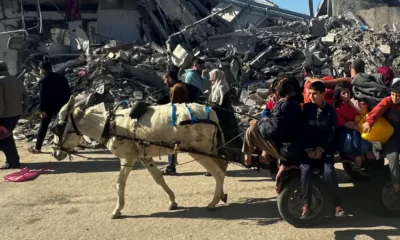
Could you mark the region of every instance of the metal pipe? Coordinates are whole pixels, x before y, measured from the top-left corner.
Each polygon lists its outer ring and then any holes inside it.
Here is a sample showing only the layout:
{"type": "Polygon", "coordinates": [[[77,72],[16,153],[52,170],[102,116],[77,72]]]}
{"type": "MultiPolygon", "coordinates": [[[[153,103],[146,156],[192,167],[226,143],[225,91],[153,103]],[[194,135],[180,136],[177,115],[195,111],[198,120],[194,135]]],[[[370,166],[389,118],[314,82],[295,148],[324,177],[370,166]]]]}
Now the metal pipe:
{"type": "Polygon", "coordinates": [[[327,13],[328,17],[332,17],[333,13],[332,12],[333,7],[332,4],[333,6],[332,0],[327,0],[327,13]]]}
{"type": "Polygon", "coordinates": [[[39,0],[36,0],[36,9],[38,14],[39,20],[39,33],[43,33],[43,22],[42,15],[41,11],[40,4],[39,0]]]}
{"type": "Polygon", "coordinates": [[[313,17],[314,17],[314,13],[313,0],[309,0],[309,6],[310,16],[313,17]]]}

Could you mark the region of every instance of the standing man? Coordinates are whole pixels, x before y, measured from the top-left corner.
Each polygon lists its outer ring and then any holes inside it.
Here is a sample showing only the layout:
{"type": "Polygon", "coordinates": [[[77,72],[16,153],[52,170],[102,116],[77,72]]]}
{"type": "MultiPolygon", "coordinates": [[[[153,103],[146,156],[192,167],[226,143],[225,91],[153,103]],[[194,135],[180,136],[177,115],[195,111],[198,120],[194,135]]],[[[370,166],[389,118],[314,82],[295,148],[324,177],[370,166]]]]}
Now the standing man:
{"type": "Polygon", "coordinates": [[[47,132],[48,127],[53,117],[55,117],[63,106],[69,101],[70,95],[70,88],[67,79],[63,75],[53,72],[51,63],[47,61],[44,61],[39,64],[40,73],[44,75],[44,76],[39,82],[40,105],[41,117],[41,121],[37,139],[35,147],[31,146],[28,151],[34,154],[41,153],[41,148],[47,132]]]}
{"type": "MultiPolygon", "coordinates": [[[[170,86],[170,91],[169,95],[170,97],[170,101],[172,104],[177,103],[189,103],[190,101],[189,92],[188,88],[186,84],[178,80],[178,77],[176,72],[172,71],[168,71],[163,77],[164,82],[169,88],[170,86]]],[[[163,175],[176,175],[176,154],[171,154],[173,155],[168,155],[168,166],[162,171],[163,175]]]]}
{"type": "Polygon", "coordinates": [[[196,98],[203,94],[208,88],[208,81],[204,78],[202,76],[203,70],[205,70],[205,64],[204,60],[200,59],[195,59],[193,63],[193,67],[191,70],[187,71],[185,78],[185,83],[193,86],[198,88],[200,90],[195,97],[196,98]]]}
{"type": "Polygon", "coordinates": [[[10,75],[8,71],[8,65],[4,62],[0,61],[0,126],[6,129],[4,138],[0,139],[0,148],[4,153],[6,157],[6,161],[4,165],[0,167],[0,169],[5,169],[20,168],[20,161],[14,138],[12,133],[21,115],[24,113],[28,106],[28,95],[22,81],[15,77],[10,75]]]}

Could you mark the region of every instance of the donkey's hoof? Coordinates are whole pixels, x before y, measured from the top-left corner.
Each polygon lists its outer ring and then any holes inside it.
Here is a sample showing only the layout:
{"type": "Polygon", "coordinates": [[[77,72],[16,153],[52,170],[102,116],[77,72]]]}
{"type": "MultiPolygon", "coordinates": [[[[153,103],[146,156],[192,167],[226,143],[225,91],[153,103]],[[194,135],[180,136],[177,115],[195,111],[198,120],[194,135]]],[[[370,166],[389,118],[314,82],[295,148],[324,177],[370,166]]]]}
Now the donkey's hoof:
{"type": "Polygon", "coordinates": [[[177,210],[178,209],[178,205],[175,201],[174,203],[171,203],[169,207],[169,210],[177,210]]]}
{"type": "Polygon", "coordinates": [[[208,204],[210,205],[207,206],[207,210],[210,211],[214,211],[215,209],[215,205],[208,204]]]}
{"type": "Polygon", "coordinates": [[[121,212],[118,212],[112,215],[112,219],[118,219],[122,217],[122,216],[121,212]]]}
{"type": "Polygon", "coordinates": [[[222,202],[227,203],[228,198],[228,194],[223,194],[221,197],[221,201],[224,201],[222,202]]]}

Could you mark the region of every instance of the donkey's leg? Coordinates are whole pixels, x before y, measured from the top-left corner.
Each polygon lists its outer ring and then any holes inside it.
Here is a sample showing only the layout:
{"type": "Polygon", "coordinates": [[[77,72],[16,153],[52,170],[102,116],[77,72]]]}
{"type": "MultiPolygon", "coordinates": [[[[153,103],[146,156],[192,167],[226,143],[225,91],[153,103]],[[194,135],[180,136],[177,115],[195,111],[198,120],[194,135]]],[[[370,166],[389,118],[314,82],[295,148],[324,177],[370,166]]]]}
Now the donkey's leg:
{"type": "Polygon", "coordinates": [[[121,211],[123,208],[125,204],[125,198],[124,193],[125,195],[125,190],[126,182],[130,172],[131,172],[133,166],[136,161],[136,158],[129,158],[127,159],[121,159],[121,167],[119,176],[117,182],[116,186],[118,194],[117,203],[117,205],[115,209],[112,214],[112,218],[115,219],[121,217],[121,211]]]}
{"type": "Polygon", "coordinates": [[[227,201],[227,194],[224,194],[223,187],[223,185],[226,173],[226,169],[227,167],[224,161],[217,159],[209,157],[201,156],[203,155],[189,154],[198,161],[214,178],[216,182],[215,192],[214,195],[213,200],[209,203],[207,207],[212,211],[219,202],[221,200],[225,202],[227,201]]]}
{"type": "Polygon", "coordinates": [[[169,210],[173,210],[177,209],[178,205],[175,201],[175,197],[174,193],[166,183],[163,176],[161,172],[157,167],[155,163],[152,158],[143,158],[145,159],[140,159],[140,163],[141,162],[143,166],[145,166],[150,173],[157,184],[161,186],[168,196],[169,200],[169,210]]]}

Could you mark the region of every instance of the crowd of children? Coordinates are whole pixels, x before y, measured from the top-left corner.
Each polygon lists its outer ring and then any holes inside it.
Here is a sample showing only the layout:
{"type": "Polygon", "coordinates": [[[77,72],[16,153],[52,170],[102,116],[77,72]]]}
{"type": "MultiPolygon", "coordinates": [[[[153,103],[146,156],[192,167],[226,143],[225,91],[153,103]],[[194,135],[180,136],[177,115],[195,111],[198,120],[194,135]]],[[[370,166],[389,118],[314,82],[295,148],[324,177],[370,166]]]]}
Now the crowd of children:
{"type": "Polygon", "coordinates": [[[351,78],[334,79],[330,78],[320,79],[307,79],[302,96],[304,100],[304,105],[299,101],[293,101],[296,87],[287,88],[288,78],[280,78],[274,81],[271,86],[271,95],[267,101],[266,108],[263,113],[263,119],[251,122],[251,126],[246,133],[243,150],[246,156],[245,163],[251,165],[251,147],[259,147],[263,152],[259,160],[265,164],[271,164],[269,155],[281,159],[281,169],[285,169],[286,162],[295,161],[299,164],[301,171],[302,194],[303,198],[302,218],[309,218],[312,195],[312,172],[314,168],[321,168],[324,172],[324,177],[327,182],[335,204],[335,216],[345,216],[346,214],[341,205],[338,190],[338,183],[334,166],[334,154],[338,152],[355,162],[355,167],[361,168],[363,160],[371,158],[372,144],[361,137],[361,133],[368,133],[381,115],[386,118],[394,128],[394,133],[388,141],[383,144],[383,149],[389,162],[394,192],[400,201],[400,167],[399,163],[400,143],[400,82],[393,81],[394,75],[390,68],[384,67],[378,69],[378,76],[364,74],[364,62],[358,58],[351,65],[351,78]],[[372,82],[371,86],[376,86],[372,90],[366,88],[360,98],[356,99],[353,94],[355,90],[359,91],[368,81],[372,82]],[[357,115],[370,109],[370,111],[361,130],[357,122],[357,115]],[[302,108],[302,114],[293,114],[296,104],[302,108]],[[290,116],[290,125],[284,117],[290,116]],[[288,145],[292,153],[288,155],[288,145]],[[369,91],[374,92],[371,96],[368,96],[369,91]],[[274,133],[279,132],[279,136],[274,133]],[[283,140],[281,136],[286,136],[283,140]],[[292,126],[296,126],[294,130],[292,126]]]}

